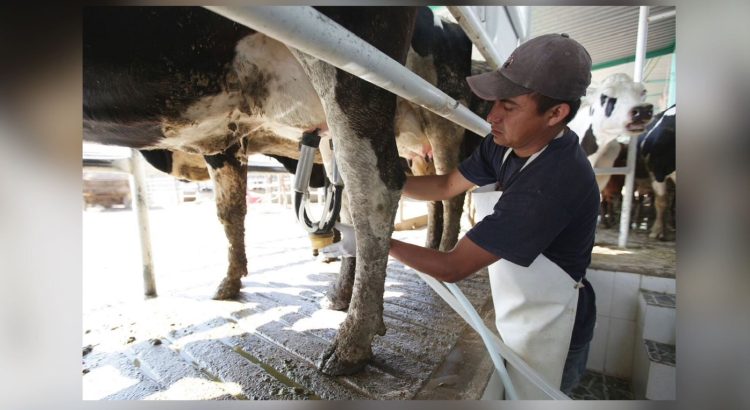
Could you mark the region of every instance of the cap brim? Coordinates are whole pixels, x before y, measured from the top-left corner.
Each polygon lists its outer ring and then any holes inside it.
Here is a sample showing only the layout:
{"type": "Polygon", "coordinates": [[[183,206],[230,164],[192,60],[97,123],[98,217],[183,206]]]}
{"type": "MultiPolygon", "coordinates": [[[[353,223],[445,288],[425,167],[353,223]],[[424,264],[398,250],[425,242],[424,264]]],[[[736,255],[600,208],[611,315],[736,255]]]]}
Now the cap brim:
{"type": "Polygon", "coordinates": [[[514,97],[520,95],[532,92],[532,90],[523,87],[509,80],[498,71],[492,71],[482,74],[466,77],[466,79],[472,91],[482,99],[491,101],[514,97]]]}

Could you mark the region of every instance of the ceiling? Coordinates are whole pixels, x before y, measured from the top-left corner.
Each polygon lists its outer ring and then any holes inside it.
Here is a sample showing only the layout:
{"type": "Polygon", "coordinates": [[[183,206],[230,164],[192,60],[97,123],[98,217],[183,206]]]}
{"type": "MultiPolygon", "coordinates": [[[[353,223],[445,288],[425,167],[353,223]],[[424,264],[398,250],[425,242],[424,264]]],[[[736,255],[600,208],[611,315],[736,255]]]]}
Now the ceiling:
{"type": "MultiPolygon", "coordinates": [[[[635,55],[639,15],[639,7],[635,6],[531,6],[530,37],[551,33],[567,33],[586,47],[590,54],[595,72],[598,67],[604,66],[635,55]]],[[[647,53],[659,52],[669,54],[675,45],[675,16],[648,23],[647,53]]],[[[657,15],[676,8],[663,6],[650,7],[650,15],[657,15]]]]}
{"type": "MultiPolygon", "coordinates": [[[[600,83],[607,75],[617,72],[624,72],[632,77],[635,69],[634,64],[639,16],[639,6],[530,6],[530,37],[551,33],[567,33],[582,44],[590,53],[593,65],[592,84],[600,83]]],[[[673,16],[648,23],[647,44],[647,58],[643,72],[643,81],[647,89],[647,101],[655,105],[657,111],[666,108],[668,88],[675,48],[676,17],[673,16]]],[[[652,16],[675,10],[674,6],[652,6],[648,14],[652,16]]]]}

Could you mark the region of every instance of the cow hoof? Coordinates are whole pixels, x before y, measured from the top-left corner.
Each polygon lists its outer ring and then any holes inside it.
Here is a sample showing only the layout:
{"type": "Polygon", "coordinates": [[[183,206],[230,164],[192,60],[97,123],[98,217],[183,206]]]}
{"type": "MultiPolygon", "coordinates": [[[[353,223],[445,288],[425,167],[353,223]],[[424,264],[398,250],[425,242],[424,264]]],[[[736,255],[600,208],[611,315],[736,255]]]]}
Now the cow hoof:
{"type": "Polygon", "coordinates": [[[322,262],[327,264],[341,260],[341,258],[337,257],[324,257],[322,260],[322,262]]]}
{"type": "Polygon", "coordinates": [[[330,376],[348,375],[356,373],[363,369],[369,360],[369,355],[366,357],[353,360],[344,360],[336,350],[337,343],[334,343],[324,352],[317,364],[318,369],[323,373],[330,376]]]}
{"type": "Polygon", "coordinates": [[[387,328],[386,327],[382,318],[383,317],[381,317],[377,326],[376,330],[376,334],[380,336],[384,336],[386,333],[387,328]]]}
{"type": "Polygon", "coordinates": [[[347,311],[349,307],[349,301],[346,301],[342,299],[337,299],[339,298],[334,299],[326,298],[327,302],[329,303],[324,307],[331,310],[342,311],[347,311]]]}
{"type": "Polygon", "coordinates": [[[226,277],[219,286],[213,298],[215,300],[228,300],[236,298],[239,294],[239,291],[242,285],[240,278],[235,279],[226,277]]]}

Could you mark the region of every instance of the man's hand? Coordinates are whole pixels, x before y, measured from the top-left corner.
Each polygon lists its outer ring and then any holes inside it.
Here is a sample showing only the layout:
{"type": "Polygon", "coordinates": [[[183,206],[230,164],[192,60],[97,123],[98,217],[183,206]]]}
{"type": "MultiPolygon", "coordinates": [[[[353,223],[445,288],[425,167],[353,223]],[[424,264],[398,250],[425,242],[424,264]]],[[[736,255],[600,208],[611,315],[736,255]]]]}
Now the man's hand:
{"type": "Polygon", "coordinates": [[[348,224],[338,223],[338,222],[333,226],[341,232],[341,240],[333,244],[320,249],[319,252],[328,258],[343,257],[356,257],[356,240],[353,226],[348,224]]]}

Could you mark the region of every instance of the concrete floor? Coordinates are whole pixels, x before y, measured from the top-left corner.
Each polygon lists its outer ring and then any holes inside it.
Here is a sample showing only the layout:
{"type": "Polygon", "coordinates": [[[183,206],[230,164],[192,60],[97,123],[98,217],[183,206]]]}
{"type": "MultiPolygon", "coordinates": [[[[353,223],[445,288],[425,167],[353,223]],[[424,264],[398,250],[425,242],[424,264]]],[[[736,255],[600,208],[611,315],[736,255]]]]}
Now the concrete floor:
{"type": "MultiPolygon", "coordinates": [[[[94,209],[83,212],[83,399],[177,399],[184,400],[223,399],[479,399],[493,367],[478,336],[410,269],[391,259],[387,273],[384,311],[387,335],[374,338],[374,358],[362,373],[344,377],[328,377],[318,372],[315,363],[334,337],[345,314],[323,308],[325,290],[338,272],[339,262],[327,263],[312,257],[306,235],[293,219],[291,210],[264,204],[251,204],[246,222],[249,274],[243,281],[242,296],[236,301],[215,301],[211,298],[226,269],[226,241],[212,202],[208,201],[149,211],[158,298],[143,299],[139,245],[135,214],[124,210],[101,211],[94,209]]],[[[674,243],[650,243],[641,235],[630,235],[633,240],[625,252],[615,247],[617,232],[599,233],[591,268],[601,269],[625,258],[630,269],[651,269],[656,262],[668,276],[674,265],[674,243]]],[[[589,372],[572,395],[574,399],[628,399],[627,382],[589,372]]],[[[460,287],[492,329],[493,318],[486,271],[461,282],[460,287]]],[[[394,232],[394,237],[421,245],[424,240],[424,231],[394,232]]],[[[404,219],[419,214],[421,210],[405,212],[404,219]]]]}
{"type": "MultiPolygon", "coordinates": [[[[277,399],[288,400],[321,399],[479,399],[493,367],[479,339],[443,301],[409,269],[392,260],[387,271],[384,314],[388,333],[374,340],[372,363],[355,376],[328,377],[318,372],[314,364],[333,339],[346,314],[321,307],[327,287],[338,271],[339,262],[327,264],[311,255],[306,235],[293,219],[290,210],[274,210],[257,206],[247,219],[249,274],[243,281],[242,297],[235,301],[215,301],[210,299],[226,268],[226,243],[211,204],[189,204],[150,212],[158,298],[142,299],[138,246],[135,217],[130,211],[84,211],[83,399],[277,399]]],[[[485,271],[460,284],[462,290],[490,325],[492,321],[488,279],[485,271]]],[[[397,232],[399,238],[421,244],[423,231],[397,232]]]]}

